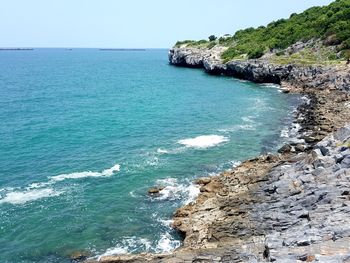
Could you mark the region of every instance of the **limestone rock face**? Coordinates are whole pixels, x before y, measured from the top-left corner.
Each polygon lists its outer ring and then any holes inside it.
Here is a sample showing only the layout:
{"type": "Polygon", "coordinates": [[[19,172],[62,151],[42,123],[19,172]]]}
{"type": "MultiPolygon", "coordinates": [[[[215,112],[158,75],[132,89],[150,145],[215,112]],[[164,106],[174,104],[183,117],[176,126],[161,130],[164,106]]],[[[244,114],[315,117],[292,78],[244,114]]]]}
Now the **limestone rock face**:
{"type": "Polygon", "coordinates": [[[287,83],[292,86],[300,88],[329,89],[334,89],[350,91],[350,67],[345,68],[335,67],[307,66],[298,66],[293,64],[285,65],[279,65],[271,64],[267,59],[249,60],[234,60],[224,64],[220,57],[225,48],[215,47],[212,49],[203,49],[187,47],[183,48],[174,48],[169,51],[169,63],[178,66],[187,67],[204,68],[207,73],[218,75],[225,75],[260,83],[271,83],[280,84],[287,83]]]}

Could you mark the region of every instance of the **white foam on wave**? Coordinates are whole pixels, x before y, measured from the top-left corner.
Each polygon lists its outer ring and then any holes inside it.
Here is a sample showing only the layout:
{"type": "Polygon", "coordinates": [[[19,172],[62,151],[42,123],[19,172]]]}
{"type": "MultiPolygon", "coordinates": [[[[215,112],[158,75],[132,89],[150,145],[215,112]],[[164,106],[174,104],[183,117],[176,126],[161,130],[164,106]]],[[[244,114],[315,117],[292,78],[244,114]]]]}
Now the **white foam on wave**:
{"type": "Polygon", "coordinates": [[[289,138],[296,137],[301,127],[299,123],[292,123],[292,125],[288,127],[285,127],[281,130],[280,137],[285,138],[289,138]]]}
{"type": "Polygon", "coordinates": [[[46,188],[42,189],[38,189],[26,191],[21,191],[11,192],[7,193],[5,197],[1,199],[0,200],[0,204],[4,203],[19,204],[23,204],[30,201],[33,201],[44,198],[49,197],[57,196],[61,194],[63,192],[57,191],[53,190],[55,189],[49,188],[46,188]]]}
{"type": "Polygon", "coordinates": [[[61,174],[56,176],[52,176],[51,179],[51,180],[56,181],[62,181],[68,179],[79,179],[89,177],[107,177],[111,176],[115,173],[119,171],[120,171],[120,166],[121,165],[117,164],[112,167],[104,170],[101,172],[94,172],[90,171],[82,172],[77,172],[66,174],[61,174]]]}
{"type": "Polygon", "coordinates": [[[193,138],[179,140],[178,143],[183,145],[189,148],[191,147],[194,148],[206,148],[213,147],[224,142],[226,142],[230,140],[226,137],[218,135],[203,135],[193,138]]]}
{"type": "Polygon", "coordinates": [[[193,184],[191,184],[187,187],[186,192],[187,190],[187,196],[188,194],[187,198],[184,203],[187,204],[191,203],[192,202],[196,199],[200,192],[200,190],[198,186],[193,184]]]}
{"type": "Polygon", "coordinates": [[[158,148],[157,151],[157,153],[161,154],[165,154],[169,153],[169,151],[164,149],[158,148]]]}
{"type": "Polygon", "coordinates": [[[255,117],[251,116],[243,116],[245,117],[241,117],[241,118],[244,122],[253,123],[254,122],[253,118],[255,117]]]}
{"type": "Polygon", "coordinates": [[[144,238],[130,237],[131,238],[126,238],[119,243],[115,246],[111,248],[108,248],[103,254],[99,255],[96,257],[98,261],[100,261],[102,257],[116,255],[133,253],[137,251],[143,251],[147,252],[150,251],[152,245],[150,241],[148,239],[144,238]]]}
{"type": "Polygon", "coordinates": [[[89,171],[85,172],[76,172],[68,174],[62,174],[55,176],[49,177],[49,180],[45,182],[38,182],[32,183],[25,187],[21,188],[13,188],[9,187],[1,190],[1,196],[4,196],[0,200],[0,204],[5,203],[18,204],[22,204],[28,202],[37,200],[43,198],[58,196],[65,191],[57,191],[53,189],[53,185],[58,182],[68,179],[79,179],[89,177],[107,177],[111,176],[120,170],[120,166],[121,165],[117,164],[112,167],[104,170],[101,172],[93,172],[89,171]]]}
{"type": "Polygon", "coordinates": [[[179,247],[181,244],[181,242],[177,240],[172,239],[171,235],[168,233],[164,233],[166,234],[162,234],[160,239],[157,244],[155,251],[157,253],[165,253],[170,252],[175,249],[179,247]]]}
{"type": "Polygon", "coordinates": [[[172,238],[173,237],[167,232],[160,235],[160,239],[155,243],[153,247],[151,242],[145,238],[138,238],[136,237],[126,238],[119,243],[115,247],[109,248],[102,254],[92,258],[93,259],[97,259],[99,262],[103,257],[117,255],[126,254],[130,254],[141,251],[146,252],[166,253],[171,251],[177,248],[181,245],[181,242],[172,238]]]}
{"type": "Polygon", "coordinates": [[[259,85],[266,88],[268,88],[281,89],[281,86],[279,84],[269,83],[263,83],[259,85]]]}
{"type": "Polygon", "coordinates": [[[243,120],[243,124],[237,124],[227,128],[220,129],[218,130],[219,132],[228,133],[234,132],[242,130],[256,130],[257,126],[261,125],[260,124],[260,123],[255,121],[254,118],[254,116],[244,116],[240,118],[243,120]]]}
{"type": "Polygon", "coordinates": [[[164,226],[165,226],[169,228],[171,228],[172,223],[173,225],[174,220],[170,219],[164,219],[158,218],[157,221],[159,222],[164,226]]]}
{"type": "Polygon", "coordinates": [[[250,124],[244,124],[240,125],[235,125],[231,127],[223,129],[220,129],[217,131],[225,133],[235,132],[241,130],[254,130],[257,128],[254,125],[250,124]]]}
{"type": "Polygon", "coordinates": [[[177,179],[173,178],[166,178],[168,179],[163,179],[157,180],[157,184],[165,187],[159,192],[160,196],[156,198],[159,200],[173,200],[184,199],[183,204],[187,204],[194,201],[200,192],[199,188],[198,186],[193,184],[194,183],[179,183],[177,179]]]}
{"type": "Polygon", "coordinates": [[[306,105],[309,105],[311,102],[311,100],[308,96],[304,95],[306,96],[302,96],[301,99],[306,105]]]}

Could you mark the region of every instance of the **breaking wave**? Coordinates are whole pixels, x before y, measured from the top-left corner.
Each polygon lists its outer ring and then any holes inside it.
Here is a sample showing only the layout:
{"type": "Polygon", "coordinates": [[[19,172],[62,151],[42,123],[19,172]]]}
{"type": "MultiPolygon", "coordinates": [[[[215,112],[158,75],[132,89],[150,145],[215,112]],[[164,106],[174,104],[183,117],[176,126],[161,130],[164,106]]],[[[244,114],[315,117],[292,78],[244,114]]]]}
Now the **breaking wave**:
{"type": "Polygon", "coordinates": [[[212,147],[216,146],[224,142],[226,142],[230,140],[226,137],[218,135],[203,135],[194,138],[184,139],[178,141],[178,143],[184,145],[185,147],[192,148],[200,148],[200,149],[212,147]]]}
{"type": "Polygon", "coordinates": [[[57,191],[52,188],[55,183],[68,179],[79,179],[89,177],[108,177],[120,171],[120,166],[121,165],[117,164],[112,167],[99,172],[85,171],[87,172],[76,172],[68,174],[62,174],[55,176],[49,177],[49,180],[45,182],[38,182],[32,183],[28,186],[23,188],[26,190],[19,190],[22,188],[13,188],[9,187],[1,190],[1,192],[6,192],[1,194],[0,204],[6,203],[17,204],[23,204],[27,202],[33,201],[44,198],[57,196],[63,193],[65,191],[57,191]],[[48,188],[47,186],[52,186],[48,188]]]}
{"type": "Polygon", "coordinates": [[[40,199],[48,197],[58,196],[63,192],[59,191],[55,191],[54,189],[50,188],[47,188],[43,189],[38,189],[23,191],[16,191],[7,193],[5,197],[1,199],[0,200],[0,204],[4,203],[17,204],[23,204],[30,201],[34,201],[40,199]]]}
{"type": "Polygon", "coordinates": [[[195,200],[198,195],[200,191],[198,186],[193,184],[194,183],[179,183],[177,179],[173,178],[169,178],[165,179],[160,179],[156,181],[157,185],[163,186],[165,188],[159,192],[160,196],[155,199],[160,200],[176,200],[181,199],[183,200],[183,204],[187,204],[195,200]]]}
{"type": "Polygon", "coordinates": [[[152,244],[152,242],[146,238],[138,238],[136,237],[126,238],[113,247],[108,249],[102,254],[95,257],[99,262],[103,257],[108,256],[126,254],[130,254],[135,253],[139,251],[147,252],[164,253],[169,252],[177,248],[181,245],[180,241],[176,240],[168,233],[162,233],[159,240],[152,244]]]}

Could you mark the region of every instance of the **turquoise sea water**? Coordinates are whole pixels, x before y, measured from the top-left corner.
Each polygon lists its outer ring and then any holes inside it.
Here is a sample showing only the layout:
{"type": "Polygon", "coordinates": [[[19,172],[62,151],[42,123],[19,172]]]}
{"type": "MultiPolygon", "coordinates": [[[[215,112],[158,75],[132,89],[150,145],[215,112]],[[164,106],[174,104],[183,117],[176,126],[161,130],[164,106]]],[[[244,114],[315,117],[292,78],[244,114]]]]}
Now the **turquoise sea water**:
{"type": "Polygon", "coordinates": [[[210,76],[200,70],[179,68],[167,64],[167,50],[157,50],[120,52],[78,49],[70,51],[62,49],[39,49],[32,51],[0,51],[0,262],[69,262],[69,255],[75,251],[87,251],[92,256],[115,253],[130,253],[144,251],[168,251],[180,245],[181,239],[169,226],[171,216],[177,207],[192,200],[199,190],[190,183],[195,177],[211,175],[231,167],[240,161],[267,151],[274,151],[282,141],[280,137],[281,130],[288,122],[292,108],[296,105],[298,98],[281,93],[274,87],[254,84],[224,77],[210,76]],[[150,198],[147,194],[148,188],[156,185],[166,186],[158,198],[150,198]]]}

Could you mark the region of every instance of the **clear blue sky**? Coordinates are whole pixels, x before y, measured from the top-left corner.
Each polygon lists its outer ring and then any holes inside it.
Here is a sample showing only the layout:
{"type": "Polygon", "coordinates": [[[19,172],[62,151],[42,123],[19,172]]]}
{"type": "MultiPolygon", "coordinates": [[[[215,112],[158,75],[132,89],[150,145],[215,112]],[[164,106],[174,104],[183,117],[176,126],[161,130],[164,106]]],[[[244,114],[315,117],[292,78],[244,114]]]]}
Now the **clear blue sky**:
{"type": "Polygon", "coordinates": [[[0,47],[123,47],[167,48],[173,45],[177,40],[206,38],[211,34],[219,35],[227,33],[234,33],[236,30],[252,26],[264,25],[279,18],[287,18],[292,12],[300,12],[312,6],[329,4],[332,0],[214,0],[176,0],[170,1],[162,0],[13,0],[0,0],[0,47]]]}

